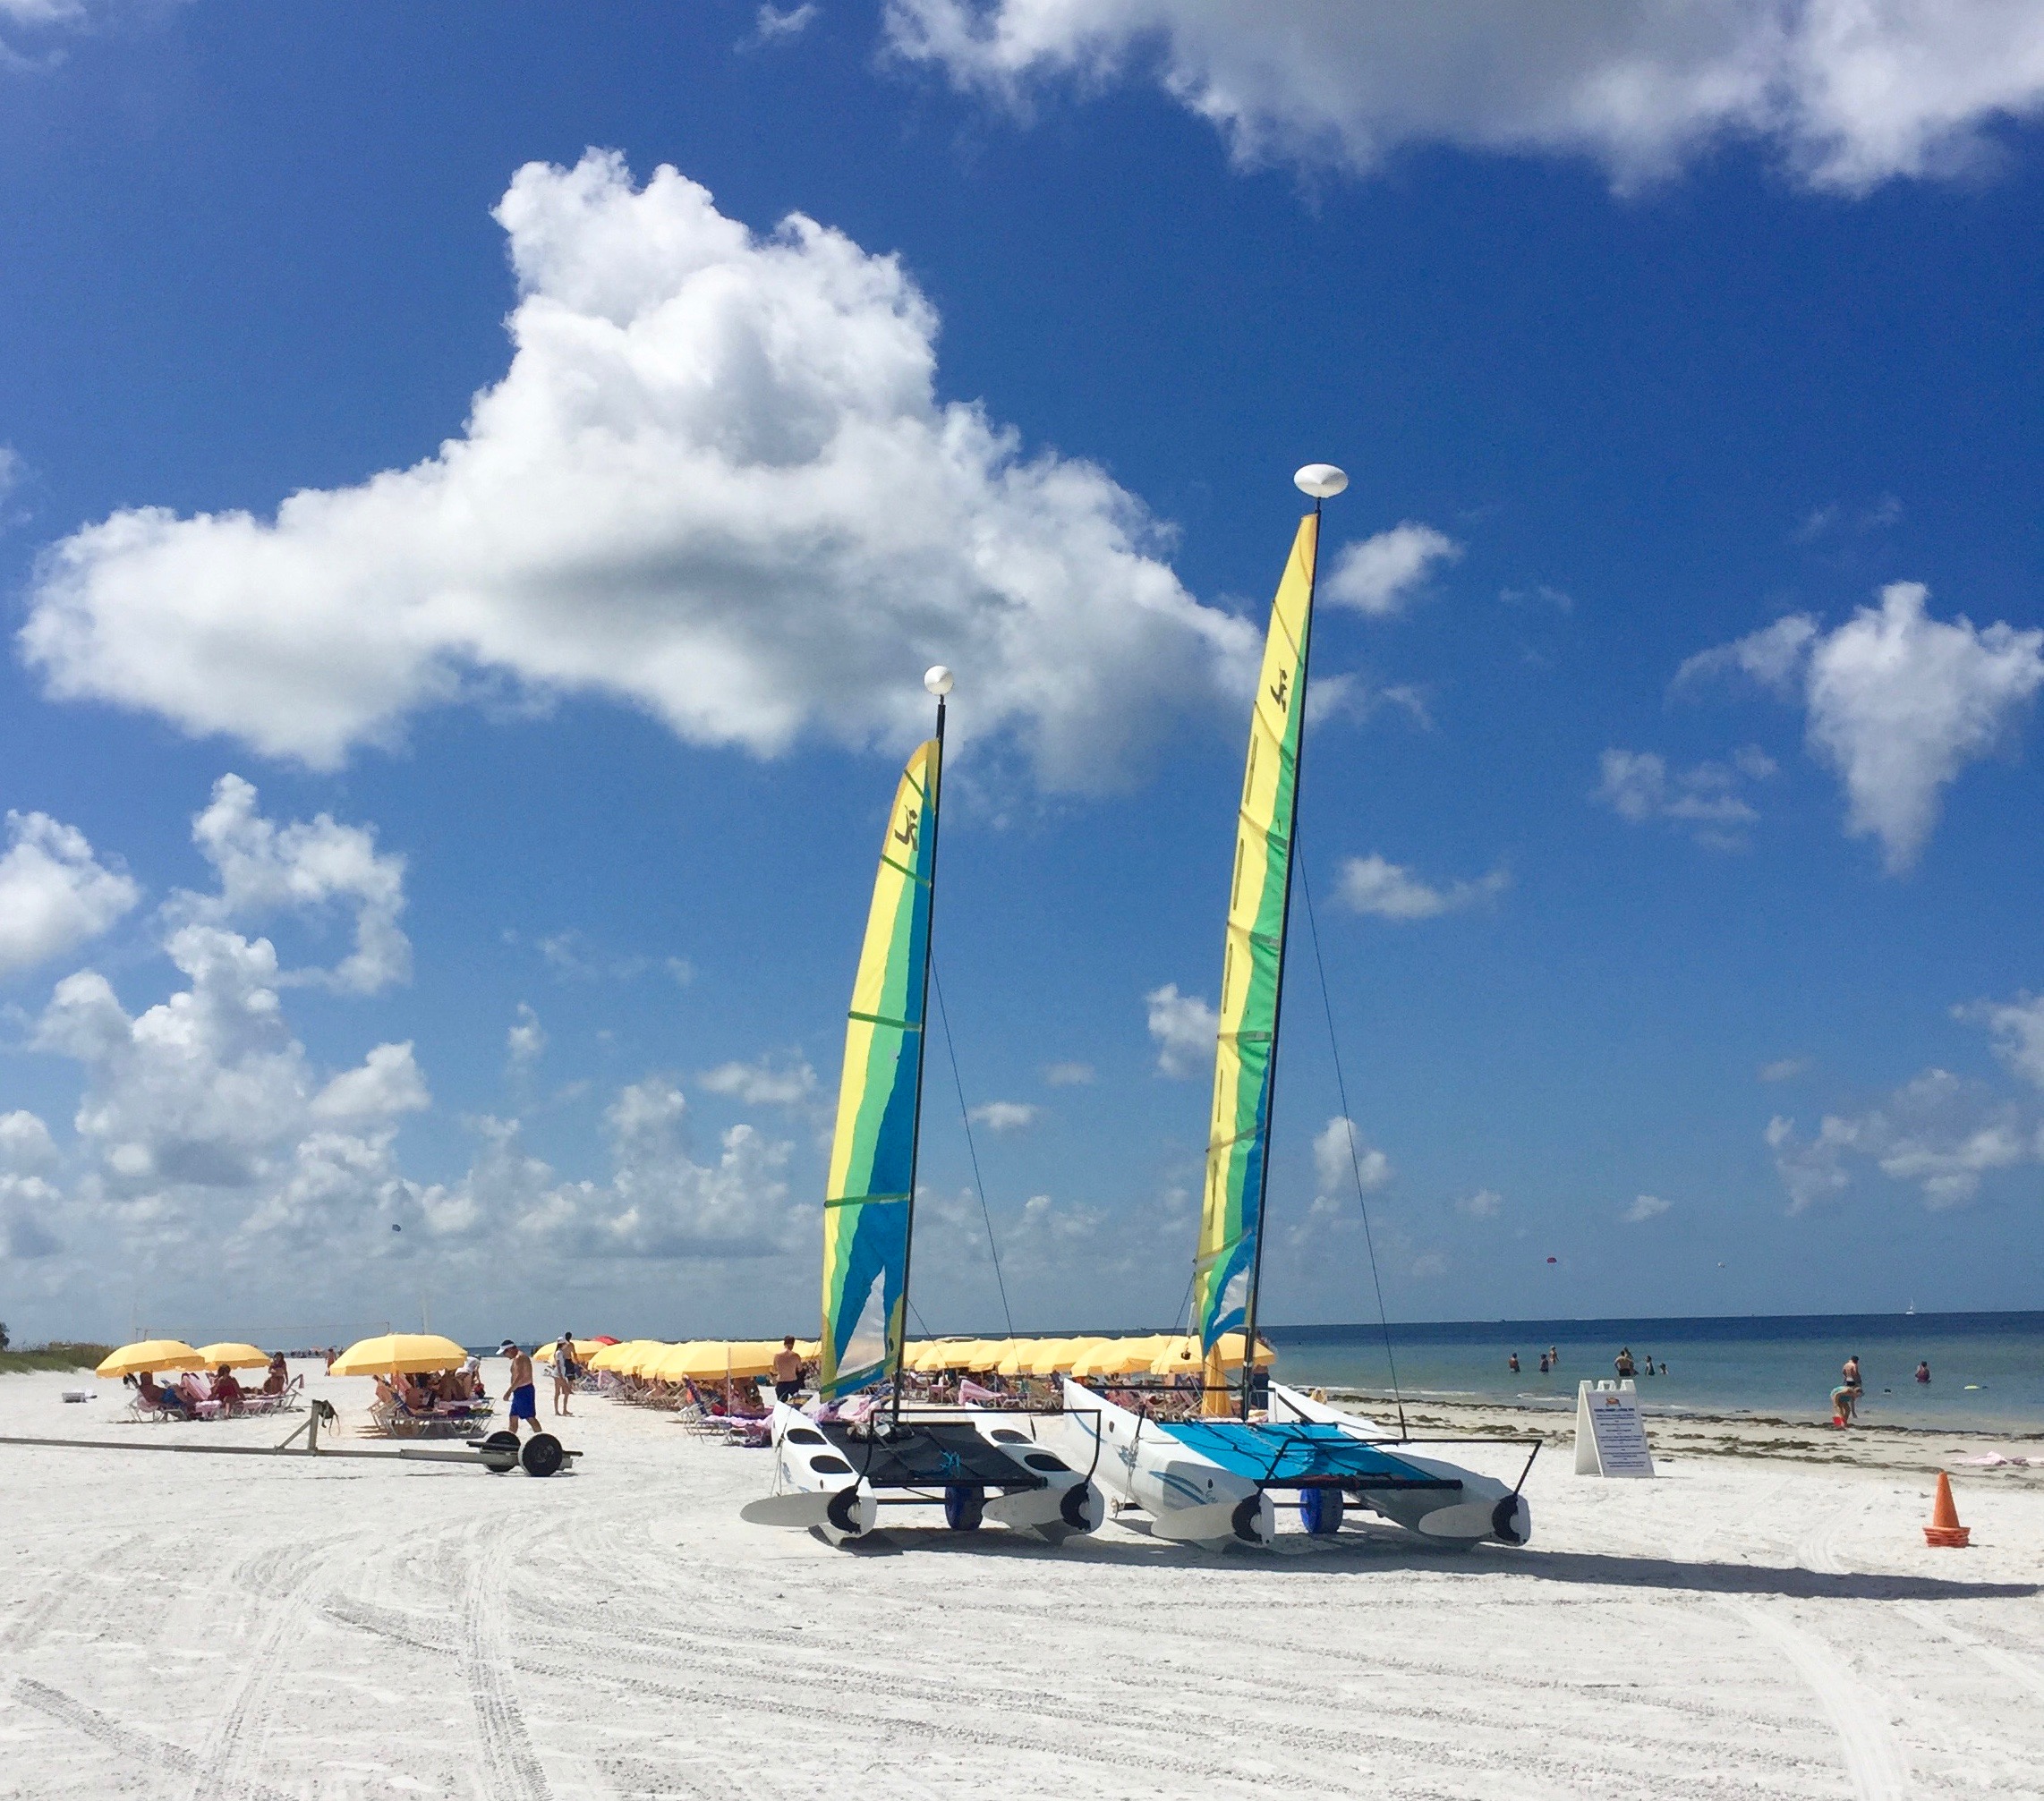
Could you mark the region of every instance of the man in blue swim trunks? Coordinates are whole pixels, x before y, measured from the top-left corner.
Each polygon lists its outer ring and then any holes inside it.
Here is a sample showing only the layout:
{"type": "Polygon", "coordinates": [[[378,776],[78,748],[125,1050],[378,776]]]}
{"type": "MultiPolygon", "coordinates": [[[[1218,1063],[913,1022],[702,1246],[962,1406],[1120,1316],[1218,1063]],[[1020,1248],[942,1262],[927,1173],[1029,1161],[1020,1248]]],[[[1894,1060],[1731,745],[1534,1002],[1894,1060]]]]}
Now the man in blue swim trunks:
{"type": "Polygon", "coordinates": [[[515,1435],[522,1423],[530,1423],[535,1434],[539,1434],[533,1367],[530,1355],[511,1340],[505,1340],[499,1347],[499,1354],[510,1359],[510,1384],[504,1395],[509,1402],[508,1429],[515,1435]]]}

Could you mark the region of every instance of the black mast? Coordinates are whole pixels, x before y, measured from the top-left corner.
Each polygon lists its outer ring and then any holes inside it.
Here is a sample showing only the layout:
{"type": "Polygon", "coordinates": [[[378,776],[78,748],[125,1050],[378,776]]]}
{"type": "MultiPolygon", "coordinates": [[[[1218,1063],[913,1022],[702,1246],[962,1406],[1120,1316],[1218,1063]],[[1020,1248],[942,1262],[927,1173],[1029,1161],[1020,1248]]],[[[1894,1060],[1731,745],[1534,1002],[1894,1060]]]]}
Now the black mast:
{"type": "Polygon", "coordinates": [[[891,1424],[899,1428],[907,1344],[907,1310],[913,1238],[931,968],[933,956],[934,905],[936,890],[940,796],[943,772],[946,698],[952,682],[950,671],[939,666],[925,673],[924,686],[937,697],[934,769],[924,811],[924,828],[929,834],[930,875],[916,1059],[916,1100],[912,1133],[907,1226],[904,1253],[902,1333],[896,1355],[892,1386],[891,1424]]]}

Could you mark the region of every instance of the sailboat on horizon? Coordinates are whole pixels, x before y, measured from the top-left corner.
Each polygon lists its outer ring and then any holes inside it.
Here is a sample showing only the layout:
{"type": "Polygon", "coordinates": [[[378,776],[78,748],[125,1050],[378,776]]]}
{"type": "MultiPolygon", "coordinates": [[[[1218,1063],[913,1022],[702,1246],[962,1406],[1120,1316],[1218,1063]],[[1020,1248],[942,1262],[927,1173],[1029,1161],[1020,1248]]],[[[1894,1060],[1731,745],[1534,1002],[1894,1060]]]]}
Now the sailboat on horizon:
{"type": "Polygon", "coordinates": [[[1315,504],[1301,521],[1273,602],[1252,716],[1228,912],[1202,1218],[1193,1282],[1193,1335],[1204,1353],[1204,1416],[1168,1421],[1112,1402],[1070,1377],[1063,1384],[1069,1432],[1095,1460],[1098,1480],[1125,1504],[1148,1512],[1155,1535],[1213,1548],[1273,1543],[1277,1493],[1293,1494],[1307,1532],[1321,1537],[1339,1533],[1349,1499],[1434,1542],[1524,1544],[1530,1533],[1530,1512],[1520,1489],[1409,1448],[1411,1440],[1279,1384],[1270,1383],[1268,1417],[1255,1420],[1256,1331],[1270,1140],[1322,501],[1347,488],[1346,473],[1324,463],[1300,468],[1293,481],[1315,504]],[[1239,1361],[1242,1376],[1238,1418],[1227,1373],[1239,1361]]]}
{"type": "Polygon", "coordinates": [[[1101,1491],[1039,1438],[1034,1416],[964,1407],[903,1406],[906,1329],[917,1169],[947,698],[954,683],[950,670],[937,665],[923,679],[937,701],[936,733],[908,757],[889,817],[852,998],[823,1211],[822,1324],[815,1403],[806,1410],[777,1401],[771,1412],[774,1490],[740,1510],[747,1522],[811,1530],[840,1546],[874,1531],[880,1506],[941,1505],[950,1528],[970,1532],[990,1519],[1051,1543],[1099,1528],[1106,1511],[1101,1491]]]}

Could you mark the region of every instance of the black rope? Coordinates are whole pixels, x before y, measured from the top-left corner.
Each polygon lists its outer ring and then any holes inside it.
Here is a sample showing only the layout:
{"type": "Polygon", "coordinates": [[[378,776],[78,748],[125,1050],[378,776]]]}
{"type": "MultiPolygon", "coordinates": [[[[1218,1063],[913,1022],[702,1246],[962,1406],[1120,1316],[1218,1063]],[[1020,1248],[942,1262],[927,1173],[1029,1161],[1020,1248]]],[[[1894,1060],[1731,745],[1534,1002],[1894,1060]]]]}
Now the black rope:
{"type": "Polygon", "coordinates": [[[945,1038],[947,1051],[952,1071],[976,1190],[981,1205],[1009,1337],[1013,1338],[1015,1332],[984,1183],[979,1168],[950,1028],[939,977],[933,958],[932,973],[945,1038]]]}
{"type": "Polygon", "coordinates": [[[1303,857],[1298,862],[1328,1032],[1342,1117],[1366,1237],[1366,1241],[1401,1437],[1407,1431],[1402,1401],[1368,1214],[1367,1197],[1355,1143],[1355,1126],[1346,1095],[1345,1083],[1308,879],[1303,857]]]}

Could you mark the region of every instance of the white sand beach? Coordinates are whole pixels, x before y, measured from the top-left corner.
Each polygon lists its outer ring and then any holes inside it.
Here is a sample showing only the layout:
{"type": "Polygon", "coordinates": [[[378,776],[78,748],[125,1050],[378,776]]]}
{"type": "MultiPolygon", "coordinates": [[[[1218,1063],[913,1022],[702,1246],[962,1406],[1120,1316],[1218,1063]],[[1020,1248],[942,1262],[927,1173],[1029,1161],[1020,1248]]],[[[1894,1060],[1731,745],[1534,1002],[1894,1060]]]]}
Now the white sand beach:
{"type": "MultiPolygon", "coordinates": [[[[1885,1797],[2044,1794],[2044,1469],[1953,1470],[1972,1550],[1929,1550],[1930,1465],[1899,1457],[1835,1463],[1817,1431],[1803,1454],[1733,1455],[1741,1435],[1784,1437],[1767,1424],[1716,1425],[1688,1445],[1657,1423],[1658,1479],[1614,1482],[1575,1476],[1564,1447],[1544,1449],[1529,1482],[1537,1535],[1528,1549],[1455,1555],[1372,1537],[1216,1558],[1116,1525],[1060,1550],[915,1526],[857,1553],[738,1521],[736,1509],[766,1484],[765,1457],[696,1441],[663,1416],[582,1397],[563,1440],[586,1454],[573,1474],[544,1482],[439,1467],[0,1447],[0,1797],[1122,1797],[1329,1794],[1392,1797],[1885,1797]]],[[[121,1425],[118,1383],[83,1406],[59,1400],[79,1377],[0,1377],[0,1432],[195,1442],[276,1442],[276,1420],[189,1426],[121,1425]]],[[[308,1382],[360,1423],[369,1384],[322,1378],[308,1382]]],[[[1499,1448],[1464,1460],[1515,1476],[1520,1455],[1499,1448]]],[[[1952,1440],[1926,1455],[1964,1456],[1992,1441],[1952,1440]]]]}

